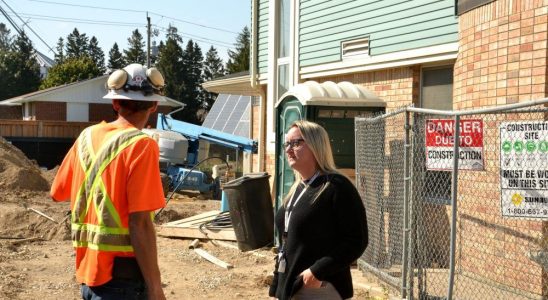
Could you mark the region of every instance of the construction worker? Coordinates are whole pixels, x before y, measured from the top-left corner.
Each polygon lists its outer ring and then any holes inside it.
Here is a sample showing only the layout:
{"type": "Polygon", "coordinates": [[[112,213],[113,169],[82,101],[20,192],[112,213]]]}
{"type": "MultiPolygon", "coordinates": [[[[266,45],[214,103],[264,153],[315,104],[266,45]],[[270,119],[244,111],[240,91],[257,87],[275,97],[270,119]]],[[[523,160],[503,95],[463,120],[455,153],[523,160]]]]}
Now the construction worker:
{"type": "Polygon", "coordinates": [[[166,101],[160,92],[165,80],[156,68],[148,69],[139,64],[132,64],[110,74],[107,84],[109,92],[103,98],[112,100],[113,108],[117,114],[117,119],[111,123],[102,122],[84,129],[64,159],[53,182],[50,193],[54,201],[71,201],[71,235],[76,254],[76,280],[81,283],[82,299],[165,299],[158,265],[156,239],[152,216],[153,212],[165,205],[159,171],[159,148],[154,140],[141,132],[151,113],[155,112],[159,101],[166,101]]]}

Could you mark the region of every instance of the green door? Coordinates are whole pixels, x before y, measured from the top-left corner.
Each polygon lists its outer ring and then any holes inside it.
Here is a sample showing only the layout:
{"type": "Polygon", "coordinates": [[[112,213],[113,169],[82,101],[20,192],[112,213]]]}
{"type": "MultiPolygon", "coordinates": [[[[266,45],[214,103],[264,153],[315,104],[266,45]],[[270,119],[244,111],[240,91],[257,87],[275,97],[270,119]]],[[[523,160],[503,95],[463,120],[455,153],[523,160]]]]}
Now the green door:
{"type": "Polygon", "coordinates": [[[294,180],[294,175],[293,171],[287,162],[283,145],[285,139],[285,135],[292,123],[297,120],[303,119],[303,108],[300,102],[294,98],[288,98],[288,100],[283,102],[278,108],[278,118],[276,136],[276,177],[277,179],[275,209],[277,210],[282,203],[283,199],[288,192],[294,180]]]}
{"type": "Polygon", "coordinates": [[[379,110],[374,108],[352,107],[337,107],[315,106],[310,108],[314,117],[313,121],[325,128],[329,136],[335,162],[337,168],[355,168],[355,141],[354,118],[357,116],[371,116],[373,110],[379,110]]]}

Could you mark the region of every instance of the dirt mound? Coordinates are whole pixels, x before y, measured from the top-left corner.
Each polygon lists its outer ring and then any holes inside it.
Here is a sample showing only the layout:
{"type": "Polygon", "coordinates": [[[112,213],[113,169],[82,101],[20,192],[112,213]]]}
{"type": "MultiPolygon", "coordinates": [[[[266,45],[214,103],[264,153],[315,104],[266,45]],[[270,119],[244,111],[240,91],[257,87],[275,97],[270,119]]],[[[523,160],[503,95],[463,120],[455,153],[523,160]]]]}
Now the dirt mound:
{"type": "Polygon", "coordinates": [[[43,177],[48,181],[50,185],[52,184],[55,177],[58,171],[59,167],[59,165],[58,164],[55,168],[48,170],[42,170],[42,177],[43,177]]]}
{"type": "Polygon", "coordinates": [[[48,191],[50,185],[46,179],[42,176],[41,171],[37,165],[26,157],[24,153],[1,137],[0,138],[0,189],[22,189],[38,191],[48,191]]]}

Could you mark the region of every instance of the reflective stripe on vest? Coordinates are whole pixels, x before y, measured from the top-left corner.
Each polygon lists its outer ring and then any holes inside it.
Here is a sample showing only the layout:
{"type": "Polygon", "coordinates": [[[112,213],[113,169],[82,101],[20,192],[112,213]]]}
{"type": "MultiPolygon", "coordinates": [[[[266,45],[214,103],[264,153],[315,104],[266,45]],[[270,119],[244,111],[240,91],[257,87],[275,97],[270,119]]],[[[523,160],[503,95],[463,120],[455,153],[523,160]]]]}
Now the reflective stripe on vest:
{"type": "Polygon", "coordinates": [[[102,174],[110,163],[125,149],[146,136],[140,131],[134,128],[117,131],[108,137],[96,154],[93,149],[91,133],[93,126],[84,130],[77,145],[78,155],[81,165],[85,173],[85,178],[79,189],[76,201],[72,210],[72,239],[74,247],[87,247],[91,249],[103,251],[115,251],[132,252],[128,228],[122,226],[121,219],[110,198],[102,179],[102,174]],[[85,223],[85,219],[90,209],[94,209],[97,219],[97,224],[85,223]]]}

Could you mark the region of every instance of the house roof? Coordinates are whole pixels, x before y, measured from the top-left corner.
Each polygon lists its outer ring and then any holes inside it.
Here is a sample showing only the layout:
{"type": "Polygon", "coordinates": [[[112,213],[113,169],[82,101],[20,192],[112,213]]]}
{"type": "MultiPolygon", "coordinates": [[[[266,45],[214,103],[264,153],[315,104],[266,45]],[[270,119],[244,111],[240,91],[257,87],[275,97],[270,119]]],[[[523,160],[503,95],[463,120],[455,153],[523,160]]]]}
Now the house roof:
{"type": "Polygon", "coordinates": [[[54,60],[48,57],[44,54],[39,51],[36,51],[35,54],[35,58],[40,66],[41,66],[49,68],[56,64],[54,60]]]}
{"type": "MultiPolygon", "coordinates": [[[[99,103],[110,104],[112,100],[101,98],[107,93],[105,88],[108,75],[103,75],[98,77],[90,79],[54,87],[22,95],[5,100],[0,101],[0,105],[8,105],[6,106],[20,105],[23,103],[38,101],[47,102],[59,102],[82,103],[99,103]]],[[[177,107],[183,106],[183,103],[170,98],[166,97],[167,102],[160,102],[159,105],[177,107]]]]}
{"type": "Polygon", "coordinates": [[[302,105],[331,106],[375,107],[385,107],[386,103],[372,92],[361,86],[346,81],[337,83],[330,81],[319,83],[315,81],[308,81],[291,87],[286,93],[281,96],[279,101],[275,105],[276,107],[284,100],[289,97],[294,97],[298,99],[302,105]]]}

